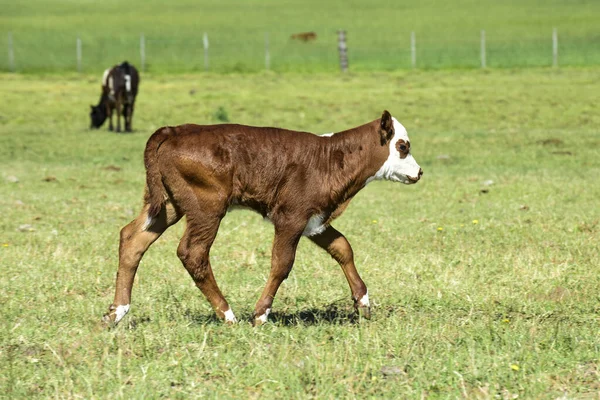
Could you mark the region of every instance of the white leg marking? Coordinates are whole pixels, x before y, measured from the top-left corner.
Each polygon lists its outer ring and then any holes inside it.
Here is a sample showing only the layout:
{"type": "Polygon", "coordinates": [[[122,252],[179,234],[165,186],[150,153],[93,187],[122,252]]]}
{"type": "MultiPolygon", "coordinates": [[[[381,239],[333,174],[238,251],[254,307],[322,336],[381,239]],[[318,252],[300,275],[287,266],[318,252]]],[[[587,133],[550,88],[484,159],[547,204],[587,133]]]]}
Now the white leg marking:
{"type": "Polygon", "coordinates": [[[125,305],[118,305],[115,311],[116,316],[115,319],[115,323],[118,323],[128,312],[130,308],[130,305],[129,304],[125,305]]]}
{"type": "Polygon", "coordinates": [[[262,321],[260,322],[265,323],[266,323],[268,318],[268,316],[271,310],[272,309],[268,308],[263,315],[260,316],[255,319],[262,321]]]}
{"type": "Polygon", "coordinates": [[[224,312],[225,320],[227,322],[237,323],[237,320],[232,310],[230,309],[228,309],[228,310],[224,312]]]}
{"type": "Polygon", "coordinates": [[[359,305],[365,307],[369,307],[370,305],[368,293],[368,290],[367,292],[359,301],[359,305]]]}

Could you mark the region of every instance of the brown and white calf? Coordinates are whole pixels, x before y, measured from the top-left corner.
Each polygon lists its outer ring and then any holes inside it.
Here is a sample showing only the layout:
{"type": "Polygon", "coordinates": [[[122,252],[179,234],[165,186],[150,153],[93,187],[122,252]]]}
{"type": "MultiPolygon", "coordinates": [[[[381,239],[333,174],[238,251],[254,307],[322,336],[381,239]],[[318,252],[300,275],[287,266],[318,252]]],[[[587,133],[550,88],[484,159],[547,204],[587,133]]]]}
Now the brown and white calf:
{"type": "Polygon", "coordinates": [[[118,323],[129,310],[132,286],[138,265],[147,248],[169,227],[186,215],[187,226],[177,251],[178,256],[198,287],[206,297],[219,317],[228,322],[235,322],[236,318],[216,283],[209,260],[209,252],[217,233],[221,220],[231,208],[244,207],[256,210],[275,227],[270,276],[254,310],[253,324],[266,323],[277,290],[292,268],[299,239],[304,235],[330,254],[341,266],[349,284],[357,311],[368,318],[371,314],[367,288],[356,270],[352,248],[344,236],[331,226],[331,222],[343,212],[353,197],[372,180],[387,180],[411,184],[419,180],[423,172],[411,154],[411,145],[405,128],[385,110],[381,118],[361,126],[334,134],[319,136],[309,133],[282,129],[228,124],[203,126],[192,124],[160,128],[148,140],[144,156],[147,175],[145,201],[141,214],[121,230],[115,299],[104,319],[108,322],[118,323]]]}

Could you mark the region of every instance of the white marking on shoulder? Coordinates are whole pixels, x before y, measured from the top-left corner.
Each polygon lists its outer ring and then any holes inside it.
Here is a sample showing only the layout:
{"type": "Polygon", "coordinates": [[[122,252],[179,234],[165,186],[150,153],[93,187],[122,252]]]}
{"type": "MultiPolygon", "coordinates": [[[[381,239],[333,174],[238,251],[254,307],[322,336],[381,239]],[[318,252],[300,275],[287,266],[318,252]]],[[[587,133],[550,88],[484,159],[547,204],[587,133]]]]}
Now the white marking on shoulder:
{"type": "Polygon", "coordinates": [[[317,215],[313,215],[309,220],[302,234],[304,236],[310,237],[322,233],[327,227],[323,224],[324,220],[324,214],[319,214],[317,215]]]}
{"type": "Polygon", "coordinates": [[[154,221],[152,217],[148,216],[142,228],[142,231],[146,231],[153,223],[154,221]]]}
{"type": "Polygon", "coordinates": [[[228,309],[228,310],[224,312],[225,320],[227,322],[237,323],[237,320],[232,310],[230,309],[228,309]]]}
{"type": "Polygon", "coordinates": [[[112,76],[109,76],[108,81],[108,85],[111,97],[112,95],[113,97],[115,93],[114,88],[114,80],[112,76]]]}
{"type": "Polygon", "coordinates": [[[324,137],[330,137],[334,135],[334,133],[332,132],[330,133],[322,134],[319,136],[324,137]]]}
{"type": "Polygon", "coordinates": [[[367,292],[359,301],[358,300],[359,305],[365,307],[369,307],[370,305],[368,291],[367,292]]]}
{"type": "Polygon", "coordinates": [[[126,90],[127,92],[131,92],[131,76],[129,75],[125,75],[125,82],[126,90]]]}
{"type": "Polygon", "coordinates": [[[105,86],[107,85],[107,81],[108,75],[110,71],[110,69],[106,69],[103,74],[102,82],[103,86],[105,86]]]}
{"type": "Polygon", "coordinates": [[[256,318],[258,320],[262,322],[260,323],[266,323],[271,310],[272,309],[268,308],[263,315],[260,316],[256,318]]]}
{"type": "Polygon", "coordinates": [[[126,305],[120,305],[116,307],[115,314],[116,315],[115,319],[115,323],[118,323],[128,312],[130,308],[130,305],[128,304],[126,305]]]}

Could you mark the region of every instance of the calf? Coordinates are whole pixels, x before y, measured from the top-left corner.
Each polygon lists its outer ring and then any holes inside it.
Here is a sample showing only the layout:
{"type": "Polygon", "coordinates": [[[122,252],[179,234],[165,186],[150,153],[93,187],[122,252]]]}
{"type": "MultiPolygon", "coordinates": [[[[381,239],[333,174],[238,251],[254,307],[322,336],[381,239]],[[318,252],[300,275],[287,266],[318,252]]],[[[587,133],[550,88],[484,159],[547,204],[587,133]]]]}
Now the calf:
{"type": "Polygon", "coordinates": [[[126,61],[121,64],[106,70],[103,76],[100,99],[99,104],[95,106],[91,105],[91,110],[90,114],[91,122],[91,128],[100,128],[105,121],[109,116],[109,130],[113,132],[113,111],[116,110],[117,118],[117,132],[121,132],[121,126],[120,117],[123,116],[125,120],[125,131],[132,132],[132,122],[135,100],[137,95],[139,83],[139,75],[137,69],[126,61]]]}
{"type": "Polygon", "coordinates": [[[331,226],[331,222],[342,213],[358,191],[374,180],[388,180],[410,184],[418,182],[423,172],[410,153],[410,142],[405,128],[385,110],[381,118],[361,126],[341,132],[322,136],[275,128],[263,128],[228,124],[204,126],[192,124],[160,128],[148,140],[144,156],[147,175],[144,206],[139,216],[121,230],[115,299],[104,319],[108,322],[118,323],[129,310],[133,280],[139,263],[146,250],[167,228],[186,215],[187,226],[177,251],[178,256],[198,287],[206,297],[219,317],[228,322],[235,322],[236,318],[216,283],[209,260],[209,253],[221,220],[229,209],[244,207],[257,211],[275,227],[270,274],[265,287],[255,307],[253,321],[255,325],[266,322],[277,290],[292,268],[299,239],[304,236],[329,253],[341,266],[351,289],[356,311],[370,318],[370,306],[367,289],[355,267],[352,248],[344,236],[331,226]]]}

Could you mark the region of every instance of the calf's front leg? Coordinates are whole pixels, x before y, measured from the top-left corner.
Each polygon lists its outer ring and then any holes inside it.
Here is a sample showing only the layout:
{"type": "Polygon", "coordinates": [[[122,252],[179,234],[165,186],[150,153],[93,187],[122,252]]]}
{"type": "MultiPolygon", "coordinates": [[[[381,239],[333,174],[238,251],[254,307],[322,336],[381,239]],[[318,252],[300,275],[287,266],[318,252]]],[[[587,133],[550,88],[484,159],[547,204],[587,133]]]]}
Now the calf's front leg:
{"type": "Polygon", "coordinates": [[[113,113],[114,107],[111,106],[107,104],[106,108],[107,112],[107,114],[109,117],[109,131],[113,131],[114,130],[113,121],[113,113]]]}
{"type": "Polygon", "coordinates": [[[123,108],[124,105],[123,105],[122,101],[118,100],[117,99],[116,107],[117,121],[117,125],[116,132],[121,132],[121,116],[123,108]]]}
{"type": "Polygon", "coordinates": [[[329,226],[320,234],[309,237],[313,242],[326,251],[338,262],[342,269],[349,284],[354,302],[354,306],[358,314],[368,319],[371,315],[370,310],[370,306],[367,287],[359,275],[354,263],[354,259],[352,247],[343,234],[331,226],[329,226]]]}
{"type": "Polygon", "coordinates": [[[271,267],[270,274],[265,287],[255,307],[253,318],[253,325],[257,326],[266,323],[271,309],[274,298],[281,284],[288,276],[293,266],[296,251],[301,235],[303,229],[295,230],[277,229],[276,226],[275,236],[272,251],[271,267]]]}

